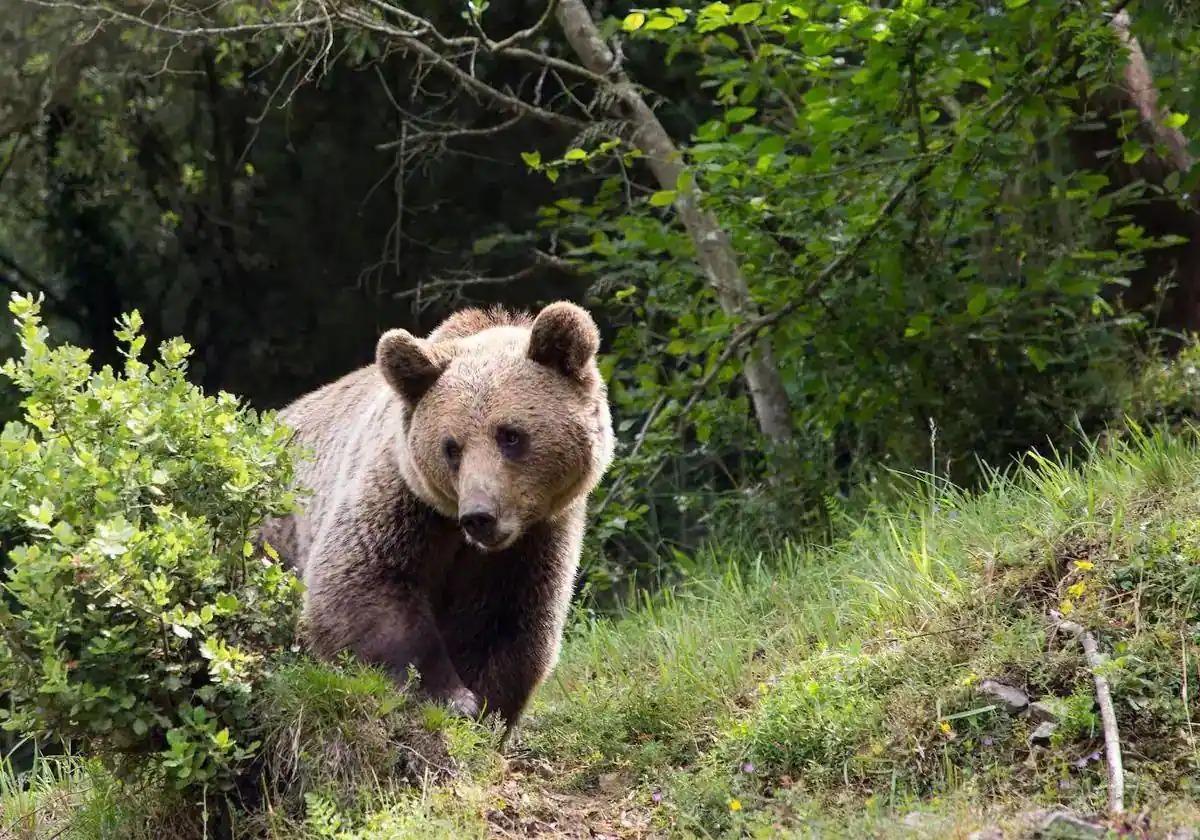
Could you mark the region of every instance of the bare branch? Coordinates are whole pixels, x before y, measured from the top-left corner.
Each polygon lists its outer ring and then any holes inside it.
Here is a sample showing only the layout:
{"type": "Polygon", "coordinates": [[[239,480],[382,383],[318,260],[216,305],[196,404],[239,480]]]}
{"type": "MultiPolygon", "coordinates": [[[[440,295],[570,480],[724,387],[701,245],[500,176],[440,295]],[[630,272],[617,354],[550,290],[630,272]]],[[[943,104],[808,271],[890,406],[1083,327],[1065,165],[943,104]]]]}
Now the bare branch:
{"type": "Polygon", "coordinates": [[[537,22],[530,27],[518,31],[498,42],[491,44],[493,50],[503,51],[508,49],[516,44],[527,40],[543,30],[556,11],[557,0],[550,0],[537,22]]]}
{"type": "Polygon", "coordinates": [[[524,101],[482,81],[456,64],[440,52],[424,42],[410,32],[383,21],[373,19],[355,10],[342,8],[338,13],[340,18],[368,30],[393,38],[401,50],[411,52],[452,77],[466,89],[488,100],[494,105],[509,113],[529,116],[550,125],[578,130],[587,123],[565,115],[557,114],[524,101]]]}
{"type": "Polygon", "coordinates": [[[164,34],[168,34],[183,38],[207,38],[215,36],[230,36],[256,34],[271,30],[302,29],[330,22],[330,16],[326,14],[290,21],[277,21],[249,24],[240,24],[221,26],[208,26],[180,27],[157,22],[102,4],[77,3],[70,0],[22,0],[33,5],[55,9],[68,9],[130,23],[164,34]]]}
{"type": "Polygon", "coordinates": [[[508,275],[485,277],[444,278],[422,283],[413,288],[400,291],[393,294],[394,299],[403,299],[422,296],[426,293],[440,289],[452,289],[456,291],[469,286],[506,285],[531,276],[536,270],[536,266],[531,266],[508,275]]]}
{"type": "Polygon", "coordinates": [[[1096,698],[1100,710],[1105,742],[1108,779],[1108,809],[1110,814],[1117,815],[1124,813],[1124,776],[1118,727],[1110,687],[1102,672],[1104,661],[1093,634],[1077,623],[1066,620],[1055,610],[1050,612],[1051,623],[1057,628],[1071,634],[1080,642],[1094,681],[1096,698]]]}
{"type": "Polygon", "coordinates": [[[515,125],[523,118],[524,114],[517,114],[497,125],[480,128],[453,128],[432,131],[420,129],[407,139],[402,138],[375,145],[376,149],[382,151],[391,150],[403,145],[407,142],[416,142],[426,139],[435,139],[443,141],[463,137],[474,137],[495,135],[504,131],[515,125]]]}

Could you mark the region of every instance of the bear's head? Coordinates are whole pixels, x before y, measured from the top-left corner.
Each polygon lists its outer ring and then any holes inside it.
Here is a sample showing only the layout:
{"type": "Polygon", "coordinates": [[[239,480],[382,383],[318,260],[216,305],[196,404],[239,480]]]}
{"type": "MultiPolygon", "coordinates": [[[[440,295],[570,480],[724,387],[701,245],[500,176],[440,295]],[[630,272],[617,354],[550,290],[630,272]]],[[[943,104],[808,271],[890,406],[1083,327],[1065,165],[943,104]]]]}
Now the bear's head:
{"type": "Polygon", "coordinates": [[[581,503],[598,482],[612,457],[613,439],[606,390],[596,364],[599,333],[589,313],[571,303],[561,302],[544,307],[533,319],[470,309],[456,314],[424,340],[402,330],[390,330],[379,339],[375,363],[404,406],[398,461],[404,478],[416,494],[441,514],[457,519],[470,542],[487,551],[509,548],[532,524],[554,520],[581,503]]]}

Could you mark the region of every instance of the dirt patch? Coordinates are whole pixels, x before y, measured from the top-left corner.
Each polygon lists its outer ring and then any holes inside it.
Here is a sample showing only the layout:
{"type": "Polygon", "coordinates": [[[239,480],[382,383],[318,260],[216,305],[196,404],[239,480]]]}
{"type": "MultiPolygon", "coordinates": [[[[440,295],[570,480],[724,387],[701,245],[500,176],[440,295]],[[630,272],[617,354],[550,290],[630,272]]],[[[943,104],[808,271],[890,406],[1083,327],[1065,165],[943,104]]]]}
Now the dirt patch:
{"type": "Polygon", "coordinates": [[[542,774],[521,769],[510,769],[503,782],[495,788],[495,805],[487,813],[490,836],[500,838],[560,838],[574,840],[639,840],[666,836],[654,827],[649,803],[638,801],[642,793],[629,789],[609,791],[567,792],[552,789],[542,774]]]}

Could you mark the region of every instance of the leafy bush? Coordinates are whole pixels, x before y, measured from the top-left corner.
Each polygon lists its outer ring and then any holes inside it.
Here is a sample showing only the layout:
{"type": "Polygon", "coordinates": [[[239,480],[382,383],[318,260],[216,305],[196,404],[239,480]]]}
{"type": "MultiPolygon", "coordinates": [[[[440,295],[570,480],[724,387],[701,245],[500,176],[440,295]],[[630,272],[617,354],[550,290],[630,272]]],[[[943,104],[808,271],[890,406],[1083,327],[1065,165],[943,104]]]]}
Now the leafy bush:
{"type": "Polygon", "coordinates": [[[124,349],[124,371],[92,370],[87,350],[71,346],[49,348],[37,301],[15,295],[11,302],[23,355],[7,362],[2,370],[24,394],[24,421],[8,424],[0,435],[0,545],[7,557],[0,597],[0,691],[9,694],[9,709],[0,712],[5,728],[30,736],[59,739],[102,757],[120,771],[159,770],[178,788],[229,785],[234,768],[254,752],[251,696],[267,672],[267,653],[290,642],[300,586],[293,576],[247,542],[249,530],[265,516],[289,510],[292,468],[285,429],[268,416],[260,417],[226,393],[209,398],[185,379],[189,345],[178,338],[165,342],[152,365],[138,360],[145,342],[138,313],[122,317],[116,334],[124,349]]]}
{"type": "Polygon", "coordinates": [[[741,720],[734,728],[733,737],[745,743],[746,757],[758,766],[776,773],[792,773],[812,779],[840,771],[842,765],[852,759],[864,740],[879,729],[884,716],[880,693],[871,678],[872,664],[868,656],[850,657],[834,654],[827,658],[812,660],[797,672],[786,676],[773,690],[763,689],[764,697],[753,720],[741,720]]]}
{"type": "Polygon", "coordinates": [[[1174,356],[1164,359],[1154,359],[1144,367],[1134,385],[1127,409],[1129,416],[1140,423],[1165,423],[1174,427],[1200,417],[1200,341],[1194,336],[1174,356]]]}

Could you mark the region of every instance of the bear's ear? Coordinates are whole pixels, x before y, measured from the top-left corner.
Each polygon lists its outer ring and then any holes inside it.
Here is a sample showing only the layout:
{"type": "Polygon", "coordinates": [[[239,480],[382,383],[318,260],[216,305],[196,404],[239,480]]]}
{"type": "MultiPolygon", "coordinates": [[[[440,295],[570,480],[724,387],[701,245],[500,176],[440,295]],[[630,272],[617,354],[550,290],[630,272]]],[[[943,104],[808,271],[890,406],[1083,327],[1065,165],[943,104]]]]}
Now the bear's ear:
{"type": "Polygon", "coordinates": [[[448,358],[429,342],[415,337],[404,329],[391,329],[384,333],[379,340],[376,351],[376,365],[388,382],[410,406],[416,403],[436,381],[446,367],[448,358]]]}
{"type": "Polygon", "coordinates": [[[591,316],[583,309],[569,302],[555,302],[543,308],[536,317],[532,326],[528,357],[534,361],[554,368],[572,378],[584,380],[588,364],[599,350],[599,332],[591,316]]]}

